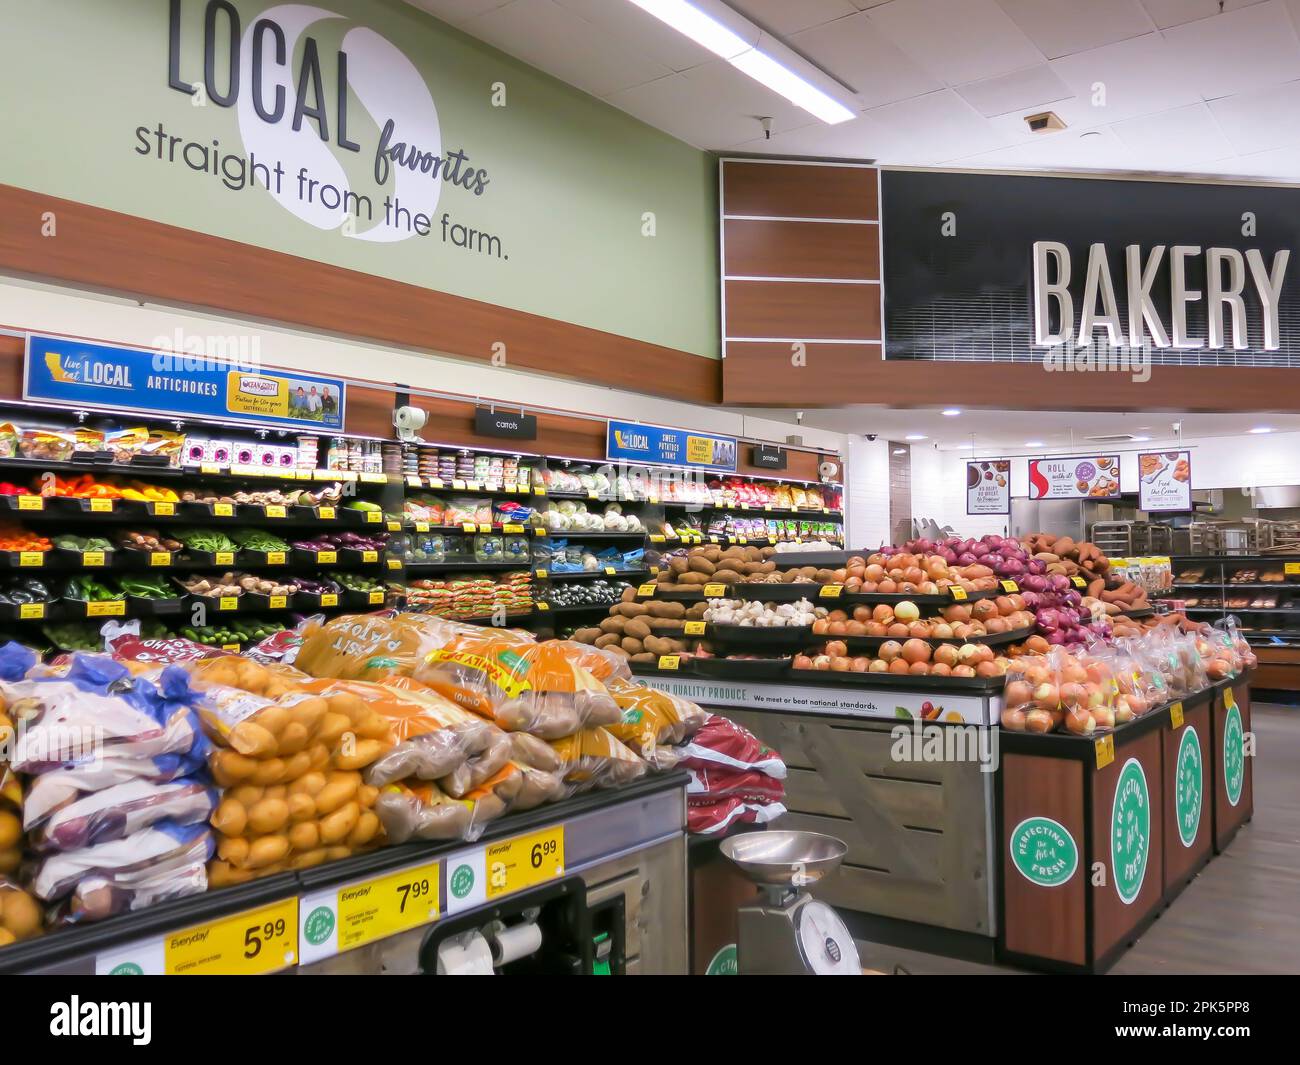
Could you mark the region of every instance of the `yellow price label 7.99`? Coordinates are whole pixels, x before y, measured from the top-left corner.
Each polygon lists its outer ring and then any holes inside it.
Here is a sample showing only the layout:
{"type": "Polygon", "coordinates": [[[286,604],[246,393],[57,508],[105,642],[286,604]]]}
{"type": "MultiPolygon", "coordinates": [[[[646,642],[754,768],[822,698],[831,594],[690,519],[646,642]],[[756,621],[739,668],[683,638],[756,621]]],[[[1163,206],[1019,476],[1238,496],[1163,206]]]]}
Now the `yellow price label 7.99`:
{"type": "Polygon", "coordinates": [[[339,950],[348,950],[437,920],[439,916],[439,864],[435,862],[402,870],[364,883],[351,885],[339,890],[337,905],[337,942],[339,950]]]}

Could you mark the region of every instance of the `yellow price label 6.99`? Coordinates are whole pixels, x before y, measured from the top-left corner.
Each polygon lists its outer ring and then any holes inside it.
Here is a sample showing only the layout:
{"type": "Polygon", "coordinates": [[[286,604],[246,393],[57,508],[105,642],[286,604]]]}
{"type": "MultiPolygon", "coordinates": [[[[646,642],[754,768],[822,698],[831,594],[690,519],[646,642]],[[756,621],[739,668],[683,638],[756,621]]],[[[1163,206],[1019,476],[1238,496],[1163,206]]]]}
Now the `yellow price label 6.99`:
{"type": "Polygon", "coordinates": [[[563,825],[559,825],[497,844],[489,844],[485,852],[486,895],[489,900],[529,888],[564,875],[565,850],[563,825]]]}

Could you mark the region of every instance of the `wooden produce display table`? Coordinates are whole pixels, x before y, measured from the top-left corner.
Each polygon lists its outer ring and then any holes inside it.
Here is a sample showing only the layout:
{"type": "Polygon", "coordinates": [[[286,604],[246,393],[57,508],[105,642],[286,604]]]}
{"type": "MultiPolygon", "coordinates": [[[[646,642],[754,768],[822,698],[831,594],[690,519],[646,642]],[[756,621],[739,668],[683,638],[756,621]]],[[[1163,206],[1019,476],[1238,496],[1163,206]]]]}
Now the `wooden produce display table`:
{"type": "Polygon", "coordinates": [[[1254,745],[1251,730],[1251,700],[1249,676],[1223,685],[1217,690],[1211,708],[1213,743],[1213,845],[1216,853],[1222,853],[1241,826],[1253,816],[1253,751],[1247,752],[1248,744],[1254,745]]]}
{"type": "Polygon", "coordinates": [[[997,798],[997,838],[1000,842],[998,909],[998,950],[1001,960],[1028,968],[1068,972],[1106,971],[1226,842],[1250,813],[1250,758],[1238,756],[1238,736],[1248,733],[1248,674],[1160,708],[1100,738],[1003,732],[997,798]],[[1228,804],[1226,780],[1233,780],[1237,803],[1228,804]],[[1231,772],[1224,776],[1225,733],[1231,772]],[[1235,715],[1224,705],[1225,692],[1238,709],[1235,715]]]}

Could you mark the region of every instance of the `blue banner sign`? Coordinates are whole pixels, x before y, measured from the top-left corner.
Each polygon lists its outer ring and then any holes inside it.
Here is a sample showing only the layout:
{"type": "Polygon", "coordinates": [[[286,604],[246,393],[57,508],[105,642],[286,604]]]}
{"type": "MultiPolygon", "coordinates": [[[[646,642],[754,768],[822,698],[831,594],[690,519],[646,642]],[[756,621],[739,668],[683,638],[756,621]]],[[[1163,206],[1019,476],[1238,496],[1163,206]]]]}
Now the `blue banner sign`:
{"type": "Polygon", "coordinates": [[[734,472],[737,464],[737,439],[637,423],[611,420],[607,424],[607,458],[627,461],[734,472]]]}
{"type": "Polygon", "coordinates": [[[344,422],[346,384],[337,378],[258,369],[245,362],[183,352],[139,350],[46,335],[28,334],[24,374],[24,398],[74,406],[172,416],[191,416],[316,430],[341,430],[344,422]]]}

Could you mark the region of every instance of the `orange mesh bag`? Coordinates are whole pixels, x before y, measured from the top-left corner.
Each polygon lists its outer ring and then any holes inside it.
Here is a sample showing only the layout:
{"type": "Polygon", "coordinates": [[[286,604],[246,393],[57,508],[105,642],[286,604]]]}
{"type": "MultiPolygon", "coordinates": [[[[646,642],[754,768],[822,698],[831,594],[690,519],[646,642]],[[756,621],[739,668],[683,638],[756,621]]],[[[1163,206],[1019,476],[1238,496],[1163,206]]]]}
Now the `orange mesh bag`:
{"type": "Polygon", "coordinates": [[[481,630],[456,636],[440,648],[431,652],[413,676],[458,705],[489,719],[508,732],[528,732],[549,740],[572,734],[583,727],[617,722],[620,710],[599,680],[577,661],[587,649],[561,641],[521,642],[516,635],[504,630],[481,630]]]}

